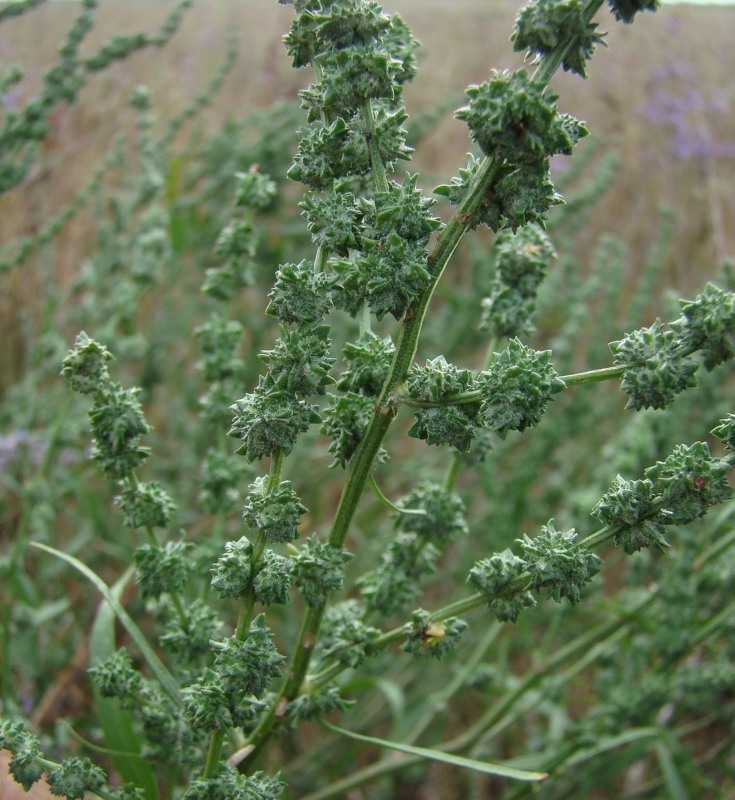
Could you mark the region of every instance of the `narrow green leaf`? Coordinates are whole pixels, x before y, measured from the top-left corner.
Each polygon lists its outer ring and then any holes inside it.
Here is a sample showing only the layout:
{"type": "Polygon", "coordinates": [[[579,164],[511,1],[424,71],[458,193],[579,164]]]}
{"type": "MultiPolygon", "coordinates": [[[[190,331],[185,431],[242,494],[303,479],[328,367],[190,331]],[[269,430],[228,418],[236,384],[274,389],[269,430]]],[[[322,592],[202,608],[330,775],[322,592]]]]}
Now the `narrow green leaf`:
{"type": "Polygon", "coordinates": [[[164,689],[177,704],[181,704],[181,699],[178,685],[175,679],[158,657],[148,642],[145,636],[101,578],[82,562],[70,555],[56,549],[40,543],[30,543],[33,547],[49,553],[67,562],[91,582],[95,586],[112,608],[123,626],[138,648],[141,654],[164,689]]]}
{"type": "Polygon", "coordinates": [[[414,509],[409,509],[400,507],[393,503],[382,491],[378,485],[372,473],[368,478],[369,483],[375,495],[382,504],[393,511],[403,514],[425,516],[427,512],[425,509],[418,508],[414,509]]]}
{"type": "Polygon", "coordinates": [[[567,766],[583,762],[603,753],[639,741],[647,739],[658,739],[661,733],[659,729],[654,727],[644,727],[631,729],[619,735],[600,738],[596,744],[592,747],[584,749],[576,754],[567,761],[567,766]]]}
{"type": "Polygon", "coordinates": [[[670,751],[660,739],[655,747],[659,763],[664,781],[667,788],[667,796],[672,800],[689,800],[689,796],[675,762],[670,751]]]}
{"type": "Polygon", "coordinates": [[[118,750],[98,745],[82,736],[65,720],[61,720],[61,722],[72,737],[78,742],[86,748],[95,752],[114,757],[122,757],[140,760],[144,760],[145,757],[135,752],[118,750]]]}
{"type": "Polygon", "coordinates": [[[501,777],[524,781],[539,781],[548,777],[548,773],[526,771],[456,755],[428,748],[407,745],[374,737],[366,736],[339,728],[322,720],[323,725],[334,732],[355,740],[427,759],[436,761],[501,777]]]}
{"type": "MultiPolygon", "coordinates": [[[[98,715],[103,731],[106,748],[99,748],[90,742],[82,741],[88,747],[101,750],[111,756],[116,769],[124,781],[132,783],[143,791],[147,800],[158,800],[158,790],[154,773],[150,764],[140,756],[141,744],[134,730],[130,710],[121,708],[118,700],[102,697],[95,688],[94,694],[98,715]]],[[[94,665],[108,659],[115,651],[115,611],[109,603],[102,602],[97,612],[90,637],[90,663],[94,665]]],[[[111,593],[118,601],[123,590],[135,570],[131,566],[110,589],[111,593]]],[[[72,730],[76,738],[82,738],[72,730]]]]}

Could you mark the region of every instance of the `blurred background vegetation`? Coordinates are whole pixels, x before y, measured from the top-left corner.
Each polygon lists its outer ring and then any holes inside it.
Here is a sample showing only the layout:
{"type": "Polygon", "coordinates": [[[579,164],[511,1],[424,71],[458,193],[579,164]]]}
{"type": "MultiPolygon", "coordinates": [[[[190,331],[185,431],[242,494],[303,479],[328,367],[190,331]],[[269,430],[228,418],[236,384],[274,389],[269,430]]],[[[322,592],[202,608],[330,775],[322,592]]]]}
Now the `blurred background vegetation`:
{"type": "MultiPolygon", "coordinates": [[[[49,542],[87,560],[111,582],[125,570],[136,544],[114,513],[112,494],[87,459],[86,408],[60,384],[59,363],[81,327],[114,349],[116,380],[142,387],[154,455],[145,473],[170,488],[180,507],[176,523],[199,548],[203,576],[225,540],[243,535],[238,504],[215,516],[202,507],[199,479],[202,459],[214,443],[228,453],[227,419],[200,419],[199,399],[208,389],[199,369],[200,343],[194,333],[215,306],[200,290],[206,271],[221,262],[214,244],[233,213],[234,173],[256,164],[278,182],[278,196],[257,222],[264,236],[255,260],[256,282],[227,307],[245,330],[235,401],[255,384],[260,367],[256,354],[277,336],[276,325],[262,315],[277,264],[313,256],[297,209],[301,189],[284,181],[302,121],[296,94],[312,75],[291,69],[281,43],[293,10],[272,0],[195,0],[176,35],[162,48],[148,48],[90,77],[73,107],[60,102],[47,118],[48,132],[23,183],[0,197],[0,590],[3,608],[0,642],[2,710],[23,711],[61,744],[70,737],[57,721],[68,715],[89,735],[86,636],[98,598],[64,568],[25,550],[29,539],[49,542]],[[129,102],[139,85],[149,91],[150,105],[129,102]]],[[[677,297],[692,297],[708,279],[735,288],[735,109],[734,7],[668,5],[626,27],[600,15],[609,40],[589,64],[587,81],[561,73],[553,81],[561,109],[586,120],[592,133],[573,158],[553,164],[558,186],[569,202],[553,212],[548,228],[560,255],[540,300],[534,347],[551,347],[559,373],[609,365],[608,343],[635,327],[678,316],[677,297]]],[[[625,398],[613,384],[580,389],[554,403],[546,421],[525,437],[510,436],[458,484],[468,506],[472,536],[443,562],[442,581],[430,591],[445,602],[474,560],[502,549],[554,516],[561,525],[592,531],[589,511],[618,471],[634,479],[678,442],[702,438],[732,406],[732,368],[700,376],[700,390],[679,398],[665,414],[624,412],[625,398]]],[[[408,167],[426,191],[455,174],[470,146],[465,126],[452,118],[468,83],[484,81],[491,69],[521,65],[508,40],[519,5],[512,0],[390,0],[386,12],[400,12],[422,44],[419,76],[405,93],[414,159],[408,167]]],[[[696,526],[675,556],[638,555],[632,570],[612,551],[601,576],[604,596],[588,615],[548,604],[503,633],[493,660],[452,715],[436,723],[448,736],[461,729],[474,704],[501,698],[554,644],[586,629],[620,588],[676,575],[700,556],[733,508],[713,527],[696,526]]],[[[419,354],[423,359],[442,353],[462,367],[480,366],[486,344],[478,333],[479,301],[490,286],[493,268],[492,237],[478,232],[461,249],[433,306],[419,354]]],[[[0,67],[22,62],[26,76],[0,96],[0,116],[21,108],[35,95],[79,9],[78,3],[54,2],[0,25],[0,67]]],[[[559,687],[481,754],[497,759],[524,752],[552,729],[558,741],[599,702],[618,675],[606,661],[601,670],[559,687]]],[[[341,473],[327,470],[326,440],[313,432],[297,447],[285,470],[310,510],[304,532],[325,527],[338,497],[341,473]]],[[[378,722],[393,719],[395,736],[415,723],[409,689],[421,696],[446,682],[445,672],[382,661],[374,674],[392,678],[352,688],[382,696],[373,713],[378,722]]],[[[442,480],[447,453],[401,437],[411,423],[405,413],[391,435],[392,463],[381,469],[380,485],[393,498],[424,477],[442,480]]],[[[161,26],[171,2],[102,2],[81,53],[92,53],[111,35],[161,26]]],[[[375,564],[390,533],[380,504],[365,501],[352,532],[353,576],[375,564]]],[[[383,797],[472,797],[483,788],[439,771],[430,782],[417,784],[413,772],[382,787],[383,797]]],[[[628,664],[630,673],[651,671],[663,630],[686,641],[687,620],[671,613],[655,633],[630,631],[628,646],[642,655],[628,664]]],[[[583,796],[622,797],[623,783],[605,785],[629,764],[625,761],[591,771],[583,796]]],[[[301,757],[286,778],[304,792],[314,785],[314,764],[301,757]]],[[[299,615],[289,606],[275,622],[286,643],[299,615]]],[[[633,786],[658,785],[644,749],[636,752],[644,766],[633,786]]],[[[284,744],[292,754],[319,734],[307,727],[284,744]]],[[[691,749],[698,754],[721,729],[705,727],[691,749]]],[[[350,770],[354,753],[345,747],[329,763],[350,770]]],[[[348,330],[351,322],[336,315],[335,332],[348,330]]],[[[715,789],[695,781],[704,796],[717,797],[715,789]]],[[[244,495],[251,469],[237,487],[244,495]]]]}

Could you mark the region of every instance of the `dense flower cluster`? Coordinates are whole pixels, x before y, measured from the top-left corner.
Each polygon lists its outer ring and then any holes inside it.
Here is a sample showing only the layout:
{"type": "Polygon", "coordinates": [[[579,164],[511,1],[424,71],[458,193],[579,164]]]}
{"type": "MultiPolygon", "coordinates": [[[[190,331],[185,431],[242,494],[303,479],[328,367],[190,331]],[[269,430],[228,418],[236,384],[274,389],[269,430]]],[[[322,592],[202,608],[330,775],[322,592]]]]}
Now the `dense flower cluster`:
{"type": "Polygon", "coordinates": [[[543,229],[538,224],[528,224],[518,229],[515,234],[510,231],[503,231],[498,235],[495,245],[495,273],[490,293],[482,302],[481,329],[496,337],[523,338],[533,331],[532,317],[536,306],[536,294],[551,261],[556,255],[552,243],[543,229]]]}
{"type": "Polygon", "coordinates": [[[527,50],[529,54],[547,55],[561,45],[565,46],[562,63],[563,68],[586,77],[585,63],[594,54],[597,45],[604,40],[604,36],[597,32],[597,25],[586,20],[584,14],[584,5],[581,0],[533,0],[519,14],[512,39],[515,51],[527,50]]]}
{"type": "Polygon", "coordinates": [[[610,345],[615,357],[615,364],[627,366],[621,387],[630,397],[626,407],[638,410],[644,408],[664,408],[678,393],[697,384],[694,375],[699,365],[687,353],[673,330],[666,330],[658,319],[650,327],[634,331],[623,339],[610,345]]]}
{"type": "Polygon", "coordinates": [[[550,351],[535,351],[525,346],[517,339],[512,339],[490,368],[477,376],[476,382],[482,401],[479,414],[482,422],[504,438],[509,430],[522,431],[539,422],[553,396],[564,388],[564,384],[550,362],[550,351]]]}
{"type": "Polygon", "coordinates": [[[464,620],[456,617],[450,617],[441,621],[432,621],[430,613],[423,609],[418,609],[413,612],[413,621],[404,627],[406,639],[402,646],[403,650],[413,655],[421,657],[429,657],[439,660],[444,658],[450,654],[457,648],[461,635],[468,626],[464,620]]]}

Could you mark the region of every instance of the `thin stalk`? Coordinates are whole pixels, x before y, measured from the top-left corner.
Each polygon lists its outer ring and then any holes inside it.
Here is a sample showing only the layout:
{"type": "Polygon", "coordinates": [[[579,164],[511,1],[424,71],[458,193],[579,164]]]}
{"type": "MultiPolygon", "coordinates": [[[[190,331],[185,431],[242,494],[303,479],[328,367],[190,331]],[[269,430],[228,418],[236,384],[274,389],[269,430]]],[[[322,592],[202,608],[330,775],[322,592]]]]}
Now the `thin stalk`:
{"type": "Polygon", "coordinates": [[[418,508],[414,509],[410,509],[400,507],[393,503],[380,489],[373,475],[369,475],[369,482],[374,493],[381,503],[393,511],[403,514],[426,516],[426,510],[418,508]]]}
{"type": "Polygon", "coordinates": [[[327,248],[321,246],[317,248],[317,252],[315,257],[314,266],[316,272],[323,272],[326,266],[329,254],[327,248]]]}
{"type": "Polygon", "coordinates": [[[586,371],[584,372],[561,376],[561,378],[567,386],[599,382],[620,377],[630,368],[627,364],[610,367],[586,371]]]}
{"type": "Polygon", "coordinates": [[[384,193],[388,191],[388,181],[385,166],[381,155],[375,128],[373,111],[370,100],[366,100],[361,109],[361,119],[366,129],[365,139],[370,157],[372,176],[376,192],[380,193],[384,193]]]}
{"type": "Polygon", "coordinates": [[[604,527],[593,533],[588,536],[579,543],[582,546],[590,550],[596,546],[612,539],[620,529],[618,528],[612,528],[609,526],[604,526],[604,527]]]}
{"type": "Polygon", "coordinates": [[[369,307],[367,303],[363,303],[359,313],[358,323],[359,325],[359,335],[360,337],[371,332],[372,328],[371,321],[371,315],[369,307]]]}
{"type": "Polygon", "coordinates": [[[704,551],[693,563],[693,570],[696,571],[700,569],[708,562],[718,556],[735,543],[735,526],[730,531],[704,551]]]}
{"type": "Polygon", "coordinates": [[[454,454],[454,456],[445,476],[443,486],[446,492],[452,492],[456,483],[462,463],[462,454],[458,452],[454,454]]]}
{"type": "MultiPolygon", "coordinates": [[[[255,592],[251,581],[246,592],[241,601],[234,637],[239,641],[245,641],[248,637],[254,613],[255,599],[255,592]]],[[[215,728],[212,732],[203,773],[205,779],[214,777],[217,773],[222,756],[222,751],[225,735],[225,730],[215,728]]],[[[284,455],[283,450],[276,450],[271,459],[265,493],[269,493],[278,487],[281,478],[284,455]]],[[[255,573],[266,545],[265,537],[259,532],[253,544],[252,561],[255,573]]]]}

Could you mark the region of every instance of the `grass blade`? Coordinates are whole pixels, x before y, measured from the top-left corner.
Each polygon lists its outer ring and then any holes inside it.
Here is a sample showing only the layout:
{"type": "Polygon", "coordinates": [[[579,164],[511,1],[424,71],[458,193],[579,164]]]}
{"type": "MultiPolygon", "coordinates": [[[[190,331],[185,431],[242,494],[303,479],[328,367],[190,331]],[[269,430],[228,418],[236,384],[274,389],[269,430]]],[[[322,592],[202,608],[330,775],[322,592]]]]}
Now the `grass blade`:
{"type": "Polygon", "coordinates": [[[403,744],[374,737],[359,734],[336,727],[322,720],[323,725],[334,732],[346,737],[365,743],[374,745],[427,759],[481,772],[487,774],[523,781],[539,781],[548,777],[548,773],[540,772],[532,772],[460,756],[433,749],[403,744]]]}
{"type": "Polygon", "coordinates": [[[689,800],[689,795],[685,787],[682,779],[671,752],[660,739],[656,744],[656,751],[664,782],[667,788],[668,796],[671,800],[689,800]]]}
{"type": "Polygon", "coordinates": [[[173,676],[161,661],[149,644],[145,636],[125,610],[121,604],[101,578],[82,562],[73,556],[41,543],[30,543],[33,547],[49,553],[67,562],[91,582],[102,595],[112,608],[117,617],[138,648],[141,654],[164,689],[178,706],[181,702],[178,684],[173,676]]]}
{"type": "MultiPolygon", "coordinates": [[[[95,689],[95,701],[106,747],[100,749],[110,755],[117,771],[125,782],[129,782],[142,789],[147,800],[158,800],[158,790],[153,770],[150,764],[140,756],[141,743],[134,730],[130,711],[122,708],[116,700],[104,697],[95,689]]],[[[90,637],[90,664],[95,665],[109,658],[116,651],[115,638],[115,611],[108,602],[102,602],[97,612],[90,637]]],[[[124,574],[109,590],[118,602],[121,594],[133,573],[132,566],[124,574]]],[[[95,745],[85,742],[87,746],[97,749],[95,745]]]]}

